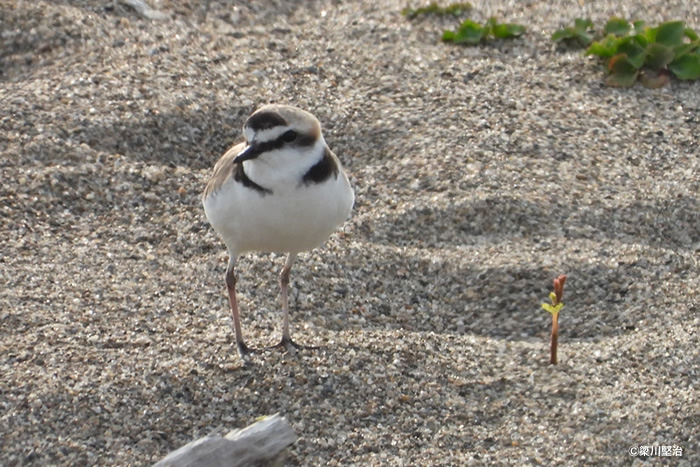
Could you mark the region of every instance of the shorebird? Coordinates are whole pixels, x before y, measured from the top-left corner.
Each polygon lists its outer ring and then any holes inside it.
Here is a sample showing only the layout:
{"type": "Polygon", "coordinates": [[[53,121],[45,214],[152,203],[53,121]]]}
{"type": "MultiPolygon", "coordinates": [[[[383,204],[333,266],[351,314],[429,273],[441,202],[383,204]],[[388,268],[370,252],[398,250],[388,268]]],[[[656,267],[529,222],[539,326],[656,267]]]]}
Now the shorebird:
{"type": "Polygon", "coordinates": [[[239,255],[252,251],[288,253],[280,277],[281,298],[283,315],[282,339],[275,347],[302,347],[291,339],[288,297],[290,272],[298,253],[320,246],[347,219],[354,203],[354,192],[337,156],[331,151],[324,139],[319,121],[309,112],[287,105],[266,105],[254,112],[246,121],[243,128],[244,141],[231,147],[217,162],[203,194],[203,204],[207,218],[228,249],[229,259],[225,280],[228,291],[238,352],[244,358],[252,351],[245,343],[242,334],[236,292],[236,279],[234,268],[239,255]]]}

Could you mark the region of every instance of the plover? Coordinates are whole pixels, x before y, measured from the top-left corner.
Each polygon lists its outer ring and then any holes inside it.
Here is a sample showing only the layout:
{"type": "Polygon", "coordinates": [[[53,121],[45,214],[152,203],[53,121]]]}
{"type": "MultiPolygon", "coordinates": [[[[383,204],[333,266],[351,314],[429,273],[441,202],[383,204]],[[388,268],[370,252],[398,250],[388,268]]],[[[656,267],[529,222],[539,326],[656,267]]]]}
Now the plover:
{"type": "Polygon", "coordinates": [[[244,141],[231,147],[217,162],[203,194],[203,204],[207,218],[228,249],[229,261],[225,277],[233,319],[234,330],[239,354],[244,358],[251,350],[245,344],[241,329],[236,292],[236,279],[234,268],[239,255],[252,251],[287,253],[287,257],[280,275],[280,282],[283,319],[282,339],[277,346],[301,347],[291,339],[288,297],[290,271],[298,254],[321,245],[348,218],[354,202],[354,192],[339,160],[325,142],[319,121],[310,113],[295,107],[284,105],[266,105],[254,112],[246,121],[243,128],[244,141]]]}

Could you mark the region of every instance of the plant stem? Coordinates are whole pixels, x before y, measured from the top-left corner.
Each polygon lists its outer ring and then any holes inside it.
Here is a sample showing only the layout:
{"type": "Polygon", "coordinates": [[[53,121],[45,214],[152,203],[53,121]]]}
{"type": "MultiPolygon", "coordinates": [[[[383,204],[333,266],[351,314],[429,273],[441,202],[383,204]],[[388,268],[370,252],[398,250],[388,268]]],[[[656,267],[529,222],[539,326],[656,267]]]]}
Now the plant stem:
{"type": "Polygon", "coordinates": [[[552,316],[553,321],[552,322],[551,345],[550,360],[550,364],[557,365],[557,357],[558,335],[558,313],[553,313],[552,316]]]}

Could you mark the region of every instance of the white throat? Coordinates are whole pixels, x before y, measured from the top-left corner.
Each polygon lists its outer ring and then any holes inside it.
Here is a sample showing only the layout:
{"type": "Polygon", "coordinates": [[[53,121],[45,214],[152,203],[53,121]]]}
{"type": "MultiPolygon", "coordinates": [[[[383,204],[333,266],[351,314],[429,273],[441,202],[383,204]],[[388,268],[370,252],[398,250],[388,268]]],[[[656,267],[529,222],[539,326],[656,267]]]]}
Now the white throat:
{"type": "Polygon", "coordinates": [[[312,146],[300,148],[294,147],[285,147],[272,151],[266,152],[251,160],[243,161],[243,167],[247,176],[255,183],[265,188],[272,189],[276,193],[296,189],[302,181],[302,177],[316,164],[323,158],[326,147],[326,143],[322,135],[312,146]]]}

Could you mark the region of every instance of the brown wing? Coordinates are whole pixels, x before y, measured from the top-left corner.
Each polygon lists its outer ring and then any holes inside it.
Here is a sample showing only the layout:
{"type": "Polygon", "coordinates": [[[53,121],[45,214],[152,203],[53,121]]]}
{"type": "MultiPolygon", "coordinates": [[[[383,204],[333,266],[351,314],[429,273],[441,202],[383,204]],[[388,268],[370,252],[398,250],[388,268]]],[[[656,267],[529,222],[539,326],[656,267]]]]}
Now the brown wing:
{"type": "Polygon", "coordinates": [[[245,143],[241,142],[231,147],[218,161],[214,167],[212,174],[208,181],[203,194],[203,199],[207,198],[218,190],[233,174],[234,164],[233,162],[235,158],[245,147],[245,143]]]}

